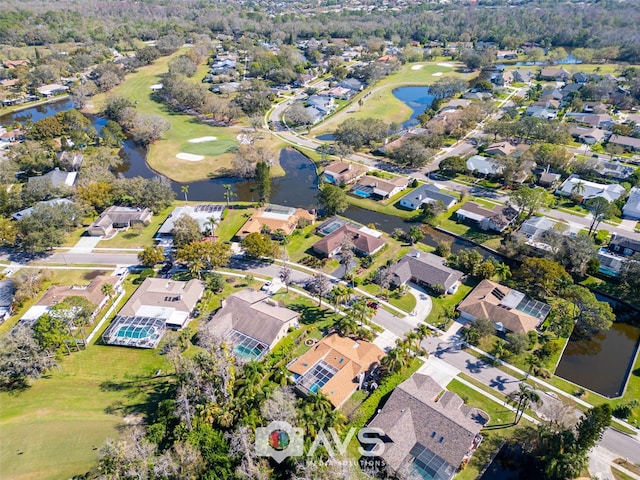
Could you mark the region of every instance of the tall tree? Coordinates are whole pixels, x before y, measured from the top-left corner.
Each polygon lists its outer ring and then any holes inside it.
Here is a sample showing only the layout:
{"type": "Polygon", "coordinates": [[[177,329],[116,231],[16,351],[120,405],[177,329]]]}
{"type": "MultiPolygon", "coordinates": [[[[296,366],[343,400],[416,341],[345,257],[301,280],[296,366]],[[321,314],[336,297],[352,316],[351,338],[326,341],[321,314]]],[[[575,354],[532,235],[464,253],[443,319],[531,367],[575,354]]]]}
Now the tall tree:
{"type": "Polygon", "coordinates": [[[186,214],[183,214],[173,222],[174,224],[171,232],[173,237],[173,243],[176,248],[181,248],[190,243],[200,241],[203,237],[199,223],[192,217],[186,214]]]}
{"type": "Polygon", "coordinates": [[[331,282],[324,274],[320,273],[316,273],[309,282],[308,286],[311,292],[318,296],[319,303],[319,307],[323,306],[322,305],[322,297],[326,295],[330,291],[331,287],[331,282]]]}
{"type": "Polygon", "coordinates": [[[224,187],[224,197],[227,204],[227,208],[229,208],[231,199],[236,196],[237,196],[232,190],[232,185],[230,184],[225,184],[224,187]]]}
{"type": "Polygon", "coordinates": [[[590,235],[596,231],[599,225],[602,220],[610,218],[615,215],[617,207],[612,203],[602,197],[596,197],[591,199],[586,200],[585,204],[591,212],[592,218],[588,234],[590,235]]]}
{"type": "Polygon", "coordinates": [[[324,185],[319,193],[317,197],[320,206],[328,216],[338,214],[344,212],[347,208],[349,204],[345,192],[339,187],[332,185],[324,185]]]}
{"type": "Polygon", "coordinates": [[[258,200],[260,204],[268,203],[270,197],[271,191],[271,182],[270,169],[269,165],[265,162],[258,162],[256,166],[256,172],[255,170],[256,180],[256,186],[258,193],[258,200]]]}

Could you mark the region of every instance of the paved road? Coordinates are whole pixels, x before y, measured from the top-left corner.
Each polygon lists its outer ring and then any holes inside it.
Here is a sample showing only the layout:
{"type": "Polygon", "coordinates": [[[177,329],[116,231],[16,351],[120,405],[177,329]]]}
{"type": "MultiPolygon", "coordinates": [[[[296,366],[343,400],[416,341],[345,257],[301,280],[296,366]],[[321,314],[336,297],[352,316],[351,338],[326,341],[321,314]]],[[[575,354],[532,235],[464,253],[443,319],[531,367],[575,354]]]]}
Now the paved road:
{"type": "MultiPolygon", "coordinates": [[[[506,373],[462,350],[462,345],[457,335],[448,339],[439,337],[429,338],[423,341],[422,346],[428,350],[430,354],[463,372],[478,381],[505,395],[517,390],[521,379],[506,373]]],[[[640,440],[631,436],[626,435],[615,430],[608,428],[599,444],[619,456],[628,459],[636,464],[640,464],[640,440]]],[[[544,405],[559,401],[543,392],[539,392],[543,405],[533,407],[537,412],[544,411],[544,405]]]]}

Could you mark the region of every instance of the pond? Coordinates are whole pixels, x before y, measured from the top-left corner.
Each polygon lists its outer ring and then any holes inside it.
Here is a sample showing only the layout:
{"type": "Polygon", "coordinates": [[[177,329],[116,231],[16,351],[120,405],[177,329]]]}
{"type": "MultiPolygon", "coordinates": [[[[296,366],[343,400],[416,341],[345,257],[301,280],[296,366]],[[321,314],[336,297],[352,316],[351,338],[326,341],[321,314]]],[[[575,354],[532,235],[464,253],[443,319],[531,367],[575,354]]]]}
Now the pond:
{"type": "Polygon", "coordinates": [[[392,93],[398,99],[402,101],[413,110],[412,114],[409,119],[402,124],[405,129],[416,125],[419,123],[417,117],[423,114],[432,104],[435,96],[429,94],[429,88],[425,86],[407,86],[394,89],[392,93]]]}
{"type": "MultiPolygon", "coordinates": [[[[296,206],[303,208],[315,208],[318,183],[316,168],[311,160],[296,150],[288,148],[281,150],[279,160],[286,175],[272,179],[271,202],[278,204],[296,206]]],[[[224,184],[231,184],[236,195],[235,200],[246,201],[257,201],[257,195],[254,181],[238,178],[218,178],[214,179],[189,183],[188,199],[196,201],[224,201],[224,184]]],[[[124,162],[116,173],[128,178],[139,176],[146,178],[153,178],[159,175],[146,164],[146,149],[138,145],[130,139],[126,139],[119,153],[124,162]]],[[[74,107],[72,102],[67,99],[62,101],[30,108],[0,117],[0,124],[9,125],[15,122],[37,121],[74,107]]],[[[106,123],[106,119],[95,115],[87,115],[98,133],[106,123]]],[[[182,198],[181,185],[172,181],[172,187],[178,198],[182,198]]]]}
{"type": "MultiPolygon", "coordinates": [[[[354,206],[350,206],[342,215],[359,223],[365,225],[374,224],[377,229],[386,233],[390,234],[397,228],[407,231],[414,225],[419,225],[427,235],[420,242],[435,248],[440,242],[448,242],[452,244],[452,252],[455,253],[461,249],[466,248],[475,248],[474,244],[439,231],[420,223],[410,222],[397,217],[368,210],[354,206]]],[[[478,252],[486,258],[490,253],[478,248],[478,252]]]]}
{"type": "MultiPolygon", "coordinates": [[[[281,149],[279,160],[285,172],[284,176],[272,179],[271,203],[310,209],[317,208],[318,177],[315,164],[307,157],[292,148],[281,149]]],[[[240,178],[217,178],[213,179],[189,183],[188,198],[193,201],[224,201],[224,184],[230,184],[235,195],[234,200],[247,201],[257,201],[257,194],[254,181],[240,178]]],[[[119,155],[124,159],[124,163],[117,173],[128,178],[139,176],[146,178],[152,178],[158,176],[146,163],[146,150],[129,139],[124,141],[119,155]]],[[[351,206],[342,215],[366,226],[372,222],[381,230],[390,234],[396,228],[409,229],[412,224],[399,218],[351,206]]],[[[30,108],[20,112],[0,117],[0,123],[9,124],[15,121],[38,120],[73,107],[69,99],[45,106],[30,108]]],[[[457,251],[462,248],[474,248],[473,244],[431,229],[421,242],[434,247],[443,241],[452,243],[452,251],[457,251]]],[[[427,87],[404,87],[396,90],[410,89],[414,98],[423,98],[428,91],[427,87]]],[[[104,118],[93,115],[88,115],[98,132],[107,123],[104,118]]],[[[181,190],[182,184],[172,182],[172,186],[177,198],[184,198],[181,190]]],[[[479,248],[479,252],[485,256],[490,255],[479,248]]],[[[429,104],[433,99],[427,95],[429,104]]]]}
{"type": "Polygon", "coordinates": [[[633,362],[640,338],[640,328],[626,323],[615,322],[610,330],[601,332],[588,339],[571,337],[562,356],[555,373],[558,376],[610,398],[622,395],[626,381],[633,366],[633,362]]]}

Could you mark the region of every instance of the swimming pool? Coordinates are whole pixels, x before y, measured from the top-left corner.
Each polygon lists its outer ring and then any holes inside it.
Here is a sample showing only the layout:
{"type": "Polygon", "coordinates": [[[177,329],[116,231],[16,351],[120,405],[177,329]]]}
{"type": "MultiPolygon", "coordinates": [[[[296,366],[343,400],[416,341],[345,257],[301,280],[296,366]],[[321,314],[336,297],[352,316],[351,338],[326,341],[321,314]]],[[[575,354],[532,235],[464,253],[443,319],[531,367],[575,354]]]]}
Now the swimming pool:
{"type": "Polygon", "coordinates": [[[242,345],[237,345],[233,350],[234,355],[241,360],[249,362],[256,360],[261,356],[263,352],[260,348],[256,347],[252,348],[242,345]]]}
{"type": "Polygon", "coordinates": [[[138,327],[127,325],[120,328],[116,334],[117,337],[122,338],[129,338],[136,339],[147,338],[151,337],[154,333],[153,327],[138,327]]]}
{"type": "Polygon", "coordinates": [[[321,229],[319,233],[323,234],[324,235],[328,235],[332,233],[337,230],[345,224],[342,222],[335,221],[326,226],[321,229]]]}
{"type": "Polygon", "coordinates": [[[371,192],[367,191],[359,190],[361,189],[357,189],[353,191],[354,196],[355,195],[363,198],[367,198],[371,197],[371,192]]]}

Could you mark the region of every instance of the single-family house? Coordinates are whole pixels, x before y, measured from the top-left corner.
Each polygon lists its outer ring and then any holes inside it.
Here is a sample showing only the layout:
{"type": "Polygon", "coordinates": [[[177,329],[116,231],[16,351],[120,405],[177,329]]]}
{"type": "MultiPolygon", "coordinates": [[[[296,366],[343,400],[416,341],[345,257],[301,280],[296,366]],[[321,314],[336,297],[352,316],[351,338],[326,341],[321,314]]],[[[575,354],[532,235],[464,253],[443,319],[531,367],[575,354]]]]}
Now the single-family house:
{"type": "Polygon", "coordinates": [[[24,139],[24,134],[23,130],[19,129],[14,129],[5,131],[0,134],[0,142],[11,143],[19,141],[24,139]]]}
{"type": "Polygon", "coordinates": [[[352,394],[360,386],[362,377],[379,366],[380,362],[385,355],[384,351],[372,343],[341,336],[335,333],[322,339],[304,354],[292,361],[287,367],[293,375],[296,390],[303,395],[313,394],[321,392],[327,397],[335,408],[339,408],[352,394]]]}
{"type": "Polygon", "coordinates": [[[85,299],[95,306],[93,315],[95,316],[107,302],[109,298],[103,291],[104,285],[108,284],[112,286],[115,292],[119,291],[123,277],[117,276],[113,276],[99,275],[92,279],[88,285],[55,285],[49,288],[39,300],[21,316],[19,326],[33,326],[38,319],[44,314],[48,312],[53,305],[63,302],[70,297],[81,297],[85,299]]]}
{"type": "Polygon", "coordinates": [[[353,90],[340,86],[336,86],[331,88],[325,92],[328,96],[345,100],[349,99],[354,94],[353,90]]]}
{"type": "Polygon", "coordinates": [[[352,189],[352,193],[357,196],[365,198],[369,198],[372,197],[382,199],[389,198],[406,189],[411,181],[411,179],[407,177],[395,177],[389,180],[370,175],[365,175],[360,179],[352,189]]]}
{"type": "Polygon", "coordinates": [[[0,280],[0,324],[7,319],[12,315],[13,311],[13,305],[16,288],[14,282],[11,280],[0,280]]]}
{"type": "Polygon", "coordinates": [[[164,236],[172,235],[175,221],[185,214],[198,222],[202,233],[210,232],[215,229],[215,225],[221,221],[223,213],[226,208],[224,205],[214,204],[202,204],[193,206],[188,205],[177,207],[171,212],[165,221],[158,230],[157,235],[164,236]]]}
{"type": "Polygon", "coordinates": [[[50,84],[48,85],[41,86],[36,89],[39,94],[45,97],[51,97],[55,95],[63,93],[69,90],[68,86],[57,84],[50,84]]]}
{"type": "Polygon", "coordinates": [[[184,328],[195,311],[198,302],[204,292],[204,283],[196,278],[187,282],[168,279],[147,277],[142,283],[118,313],[118,316],[159,318],[163,319],[167,327],[175,329],[184,328]]]}
{"type": "Polygon", "coordinates": [[[586,113],[603,114],[607,112],[607,105],[606,105],[599,101],[593,101],[589,102],[583,102],[583,112],[586,113]]]}
{"type": "Polygon", "coordinates": [[[609,144],[616,145],[623,147],[627,151],[636,151],[640,150],[640,138],[637,138],[619,135],[612,134],[608,141],[609,144]]]}
{"type": "Polygon", "coordinates": [[[562,93],[559,89],[555,88],[550,88],[543,90],[540,94],[539,99],[543,101],[550,100],[560,101],[564,98],[562,93]]]}
{"type": "Polygon", "coordinates": [[[298,328],[299,320],[299,313],[279,305],[266,294],[262,292],[250,289],[244,289],[230,295],[221,301],[221,306],[210,318],[204,326],[205,332],[215,338],[223,340],[231,344],[233,354],[242,361],[253,361],[258,360],[272,349],[276,343],[286,336],[289,330],[298,328]]]}
{"type": "Polygon", "coordinates": [[[497,142],[489,145],[484,151],[487,155],[503,156],[507,156],[513,153],[517,149],[511,143],[502,141],[504,142],[497,142]]]}
{"type": "Polygon", "coordinates": [[[481,430],[490,420],[489,415],[484,411],[465,405],[463,399],[455,393],[444,390],[432,377],[419,373],[415,373],[395,388],[389,398],[367,427],[381,429],[384,448],[378,455],[385,463],[386,474],[398,479],[451,480],[459,469],[461,465],[468,461],[482,441],[481,430]]]}
{"type": "Polygon", "coordinates": [[[492,176],[498,175],[502,172],[504,167],[494,159],[479,155],[475,155],[466,160],[467,170],[477,175],[492,176]]]}
{"type": "Polygon", "coordinates": [[[364,86],[363,83],[358,80],[354,78],[346,78],[339,83],[339,86],[350,90],[354,92],[358,92],[362,90],[364,86]]]}
{"type": "Polygon", "coordinates": [[[608,134],[606,131],[598,128],[592,127],[575,126],[570,128],[570,134],[580,142],[585,144],[592,145],[601,142],[607,138],[608,134]]]}
{"type": "Polygon", "coordinates": [[[425,253],[415,250],[401,258],[398,262],[390,266],[389,270],[392,276],[392,283],[397,286],[403,285],[410,281],[434,291],[435,290],[441,290],[446,293],[454,293],[456,290],[463,273],[459,271],[446,266],[443,258],[430,253],[425,253]]]}
{"type": "Polygon", "coordinates": [[[516,50],[498,50],[496,54],[496,58],[499,60],[511,59],[515,59],[519,56],[516,50]]]}
{"type": "Polygon", "coordinates": [[[349,162],[339,161],[335,161],[326,166],[323,172],[323,180],[334,185],[344,185],[349,184],[358,180],[364,176],[369,169],[365,166],[360,164],[349,162]]]}
{"type": "Polygon", "coordinates": [[[498,232],[503,232],[508,226],[512,224],[519,214],[515,209],[507,205],[497,205],[491,209],[486,208],[474,202],[466,202],[460,209],[456,211],[456,216],[457,220],[472,224],[485,231],[490,230],[498,232]]]}
{"type": "Polygon", "coordinates": [[[627,179],[629,177],[635,172],[636,168],[624,164],[618,161],[605,161],[599,160],[596,166],[596,170],[600,175],[621,180],[627,179]]]}
{"type": "Polygon", "coordinates": [[[561,174],[546,171],[541,174],[539,178],[537,183],[541,186],[546,188],[550,188],[555,187],[561,178],[561,174]]]}
{"type": "Polygon", "coordinates": [[[621,272],[627,262],[634,261],[630,258],[640,253],[640,240],[635,239],[613,233],[611,239],[607,248],[601,248],[598,252],[598,259],[600,263],[599,272],[616,278],[621,272]]]}
{"type": "Polygon", "coordinates": [[[50,182],[55,187],[72,187],[76,181],[77,175],[77,171],[68,172],[62,171],[57,167],[44,175],[29,177],[27,182],[31,184],[39,182],[50,182]]]}
{"type": "Polygon", "coordinates": [[[474,289],[457,307],[461,317],[465,320],[474,321],[479,318],[486,318],[492,321],[498,331],[506,331],[515,333],[524,334],[536,329],[547,317],[551,309],[549,305],[529,298],[524,294],[492,281],[485,279],[477,285],[474,289]]]}
{"type": "Polygon", "coordinates": [[[8,69],[13,69],[22,66],[27,66],[30,64],[30,60],[26,59],[18,59],[16,60],[4,60],[3,62],[3,66],[8,69]]]}
{"type": "Polygon", "coordinates": [[[508,71],[500,71],[492,74],[489,78],[490,82],[497,86],[501,87],[512,84],[514,80],[512,73],[508,71]]]}
{"type": "Polygon", "coordinates": [[[627,201],[623,207],[622,212],[624,217],[632,219],[640,220],[640,187],[633,187],[630,192],[627,201]]]}
{"type": "Polygon", "coordinates": [[[472,92],[467,92],[462,95],[463,100],[464,99],[481,101],[487,99],[492,98],[492,94],[488,92],[484,92],[470,91],[472,92]]]}
{"type": "Polygon", "coordinates": [[[457,198],[453,196],[441,192],[437,186],[432,184],[421,184],[420,186],[403,197],[400,201],[400,205],[411,210],[416,210],[422,207],[423,204],[441,202],[447,210],[457,203],[457,198]]]}
{"type": "Polygon", "coordinates": [[[569,101],[574,94],[580,90],[584,85],[580,83],[570,83],[563,86],[560,90],[562,97],[562,101],[569,101]]]}
{"type": "Polygon", "coordinates": [[[325,115],[331,112],[336,106],[333,98],[327,95],[312,95],[305,100],[306,104],[315,108],[321,112],[325,115]]]}
{"type": "Polygon", "coordinates": [[[553,81],[565,82],[570,79],[571,75],[567,70],[561,67],[546,67],[541,70],[540,75],[540,80],[553,81]]]}
{"type": "Polygon", "coordinates": [[[536,249],[543,251],[553,251],[548,237],[553,234],[575,237],[578,233],[579,229],[566,222],[557,221],[547,217],[533,216],[523,222],[519,229],[519,233],[526,238],[526,244],[536,249]]]}
{"type": "Polygon", "coordinates": [[[524,83],[529,84],[534,80],[536,75],[534,71],[526,69],[518,69],[512,72],[513,76],[515,82],[520,83],[524,83]]]}
{"type": "Polygon", "coordinates": [[[531,105],[527,107],[525,113],[528,116],[539,119],[544,120],[551,120],[557,118],[558,110],[553,108],[549,108],[544,105],[531,105]]]}
{"type": "Polygon", "coordinates": [[[583,72],[576,72],[573,76],[572,78],[574,82],[583,84],[588,82],[590,80],[590,76],[587,74],[583,72]]]}
{"type": "Polygon", "coordinates": [[[138,208],[119,206],[112,206],[104,210],[92,224],[88,227],[87,231],[90,236],[107,236],[113,233],[117,229],[127,229],[135,224],[144,225],[149,225],[153,214],[149,208],[138,208]]]}
{"type": "Polygon", "coordinates": [[[204,291],[204,282],[194,279],[187,282],[156,278],[146,278],[119,312],[102,336],[104,343],[110,345],[144,348],[155,348],[159,344],[167,329],[180,329],[187,325],[188,321],[196,312],[196,306],[204,291]]]}
{"type": "Polygon", "coordinates": [[[75,203],[71,200],[66,198],[55,198],[49,200],[38,202],[33,206],[29,207],[18,212],[12,214],[12,218],[17,221],[21,220],[27,216],[31,215],[35,207],[42,205],[58,205],[71,204],[75,203]]]}
{"type": "Polygon", "coordinates": [[[63,151],[57,154],[59,163],[65,168],[74,171],[78,171],[82,165],[84,158],[83,154],[78,152],[70,151],[63,151]]]}
{"type": "Polygon", "coordinates": [[[342,247],[345,242],[350,242],[353,246],[355,253],[361,256],[370,256],[375,254],[383,248],[386,242],[381,237],[382,233],[366,228],[356,228],[350,225],[344,225],[316,242],[312,247],[313,251],[322,256],[330,258],[340,253],[342,247]]]}
{"type": "Polygon", "coordinates": [[[275,205],[268,205],[257,210],[254,213],[240,229],[236,234],[239,239],[243,239],[251,233],[263,233],[268,232],[273,236],[290,236],[298,226],[312,224],[316,221],[316,215],[304,209],[275,205]]]}
{"type": "Polygon", "coordinates": [[[577,174],[571,174],[554,193],[562,196],[569,197],[573,195],[581,199],[582,201],[597,197],[602,197],[612,203],[627,192],[621,184],[602,184],[581,179],[577,174]]]}
{"type": "Polygon", "coordinates": [[[590,127],[607,129],[614,125],[614,121],[609,115],[605,113],[601,114],[592,114],[575,112],[571,112],[566,114],[567,120],[575,121],[575,122],[583,124],[590,127]]]}

